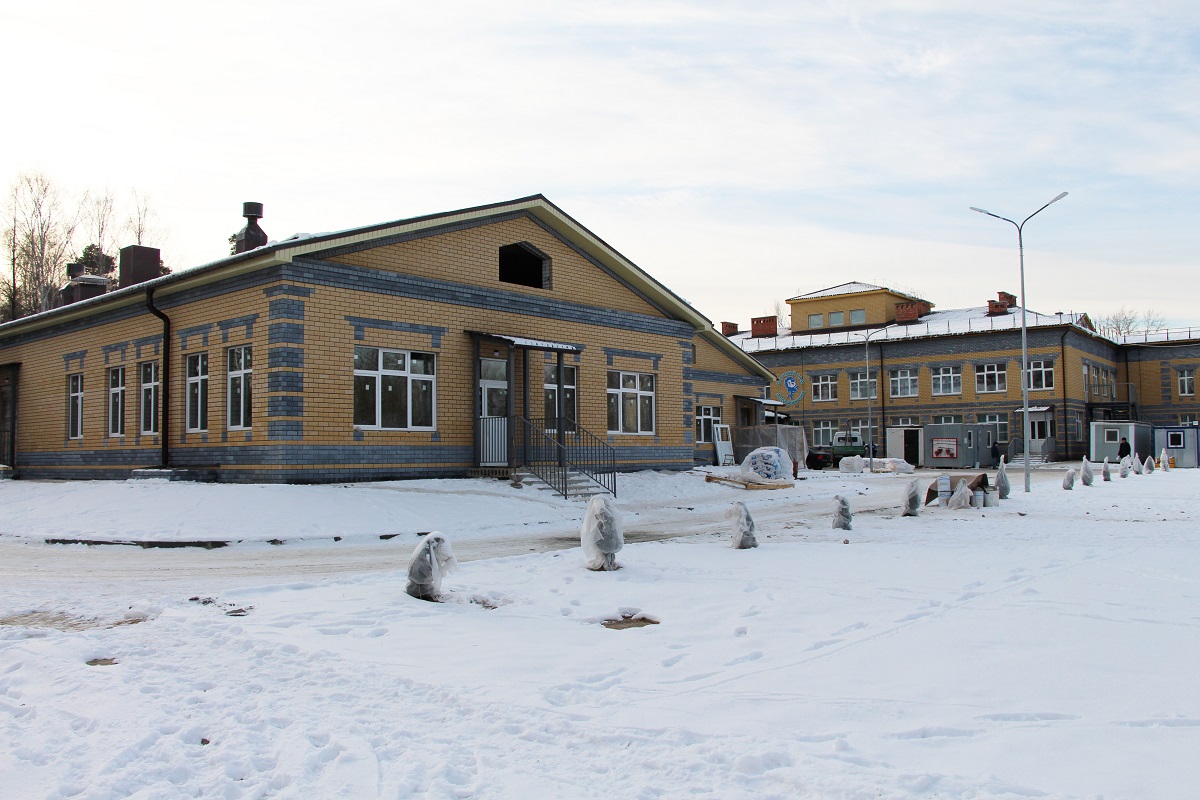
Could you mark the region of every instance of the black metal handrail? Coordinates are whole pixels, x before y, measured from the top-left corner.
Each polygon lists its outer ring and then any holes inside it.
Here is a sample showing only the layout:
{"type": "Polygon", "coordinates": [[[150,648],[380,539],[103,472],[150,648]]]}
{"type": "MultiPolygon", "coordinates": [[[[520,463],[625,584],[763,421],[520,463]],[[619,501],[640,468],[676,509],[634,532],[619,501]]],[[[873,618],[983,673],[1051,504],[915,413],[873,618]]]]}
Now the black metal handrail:
{"type": "Polygon", "coordinates": [[[569,477],[571,472],[577,472],[584,475],[613,495],[617,495],[615,450],[606,442],[584,429],[574,420],[564,419],[560,431],[554,419],[528,419],[518,416],[519,439],[524,444],[523,461],[528,469],[565,497],[569,496],[569,477]]]}

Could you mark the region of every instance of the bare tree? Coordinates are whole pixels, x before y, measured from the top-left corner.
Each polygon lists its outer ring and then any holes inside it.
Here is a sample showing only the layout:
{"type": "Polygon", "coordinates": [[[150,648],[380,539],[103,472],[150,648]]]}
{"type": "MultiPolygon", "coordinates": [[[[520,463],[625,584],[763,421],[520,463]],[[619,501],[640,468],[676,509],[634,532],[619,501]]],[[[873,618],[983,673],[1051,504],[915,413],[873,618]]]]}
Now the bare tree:
{"type": "Polygon", "coordinates": [[[1113,338],[1139,333],[1165,329],[1165,319],[1162,314],[1150,308],[1140,312],[1123,305],[1119,309],[1109,314],[1097,316],[1093,321],[1096,330],[1103,335],[1113,338]]]}
{"type": "Polygon", "coordinates": [[[12,228],[6,237],[10,256],[16,276],[16,306],[19,313],[37,313],[54,307],[59,285],[65,277],[64,268],[70,256],[77,219],[65,210],[58,188],[42,173],[23,173],[15,181],[9,199],[10,208],[6,218],[11,219],[12,228]]]}
{"type": "Polygon", "coordinates": [[[782,301],[776,299],[774,306],[774,313],[776,317],[777,325],[777,329],[782,330],[789,329],[789,323],[790,317],[787,309],[782,301]]]}
{"type": "Polygon", "coordinates": [[[157,223],[157,216],[151,207],[148,198],[135,189],[131,191],[133,202],[133,207],[125,222],[124,229],[134,240],[134,244],[145,245],[152,240],[161,238],[162,234],[157,223]]]}

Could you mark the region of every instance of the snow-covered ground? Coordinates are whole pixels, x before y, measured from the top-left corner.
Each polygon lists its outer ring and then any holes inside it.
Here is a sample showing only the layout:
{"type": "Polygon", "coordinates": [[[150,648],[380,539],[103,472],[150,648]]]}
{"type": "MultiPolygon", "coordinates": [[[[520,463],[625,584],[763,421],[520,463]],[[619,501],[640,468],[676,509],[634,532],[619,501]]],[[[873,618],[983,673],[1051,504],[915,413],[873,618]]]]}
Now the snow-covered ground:
{"type": "Polygon", "coordinates": [[[1199,470],[1154,473],[1062,491],[1062,470],[1038,470],[1033,488],[994,508],[898,514],[906,476],[819,473],[784,490],[751,491],[705,482],[699,473],[622,475],[618,502],[628,538],[617,572],[588,573],[577,540],[585,505],[495,481],[426,481],[315,487],[199,485],[146,482],[0,483],[0,796],[7,798],[681,798],[1193,798],[1200,783],[1200,581],[1199,470]],[[446,580],[449,603],[431,604],[404,595],[405,567],[421,531],[443,531],[463,562],[446,580]],[[725,511],[733,500],[746,502],[758,525],[759,549],[732,551],[725,511]],[[46,539],[232,542],[219,549],[45,544],[46,539]],[[830,528],[833,494],[848,495],[855,514],[851,532],[830,528]],[[600,622],[633,614],[659,623],[611,630],[600,622]]]}

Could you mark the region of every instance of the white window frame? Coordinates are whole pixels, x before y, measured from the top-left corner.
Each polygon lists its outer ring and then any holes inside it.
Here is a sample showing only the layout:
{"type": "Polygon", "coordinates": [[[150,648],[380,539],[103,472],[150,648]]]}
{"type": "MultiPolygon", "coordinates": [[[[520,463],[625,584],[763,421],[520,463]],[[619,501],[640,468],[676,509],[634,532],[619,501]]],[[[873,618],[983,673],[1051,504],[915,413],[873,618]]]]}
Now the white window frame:
{"type": "Polygon", "coordinates": [[[814,420],[812,423],[813,446],[829,447],[832,443],[832,438],[834,433],[837,428],[837,423],[833,420],[814,420]]]}
{"type": "Polygon", "coordinates": [[[190,433],[207,432],[208,392],[208,352],[187,354],[185,361],[186,390],[185,415],[185,430],[190,433]]]}
{"type": "Polygon", "coordinates": [[[656,426],[656,375],[652,373],[643,373],[615,370],[608,370],[607,377],[608,432],[612,434],[637,435],[654,435],[656,426]],[[628,400],[633,400],[635,420],[629,420],[625,407],[628,400]],[[649,420],[645,419],[647,407],[649,411],[649,420]]]}
{"type": "Polygon", "coordinates": [[[1198,418],[1197,414],[1193,413],[1183,413],[1179,415],[1179,423],[1182,425],[1195,425],[1198,418]]]}
{"type": "Polygon", "coordinates": [[[838,400],[838,377],[836,374],[812,375],[811,388],[813,402],[833,402],[838,400]]]}
{"type": "Polygon", "coordinates": [[[905,416],[895,418],[895,427],[917,427],[919,423],[915,421],[914,417],[905,416]]]}
{"type": "Polygon", "coordinates": [[[67,439],[78,440],[83,438],[83,402],[84,398],[83,373],[68,374],[68,412],[67,439]]]}
{"type": "Polygon", "coordinates": [[[407,350],[366,345],[356,345],[354,349],[353,369],[354,429],[367,430],[434,431],[437,427],[437,354],[431,352],[407,350]],[[381,389],[387,382],[403,382],[405,391],[404,425],[384,425],[383,393],[381,389]],[[430,425],[414,425],[414,384],[425,384],[430,397],[430,425]],[[359,419],[358,394],[360,386],[373,386],[373,395],[372,423],[359,419]],[[423,363],[432,364],[432,372],[413,372],[414,356],[423,363]],[[403,358],[403,368],[385,367],[388,355],[403,358]],[[367,368],[365,361],[367,351],[374,351],[374,368],[367,368]]]}
{"type": "Polygon", "coordinates": [[[829,327],[842,326],[845,324],[845,312],[841,311],[829,312],[829,327]]]}
{"type": "Polygon", "coordinates": [[[713,426],[721,424],[722,416],[722,406],[701,405],[696,408],[695,422],[696,430],[696,443],[710,443],[714,442],[713,433],[713,426]]]}
{"type": "Polygon", "coordinates": [[[931,395],[936,396],[962,396],[962,371],[960,366],[942,366],[930,368],[931,380],[931,395]]]}
{"type": "Polygon", "coordinates": [[[1191,368],[1187,368],[1178,370],[1178,387],[1180,396],[1195,396],[1195,370],[1191,368]]]}
{"type": "Polygon", "coordinates": [[[1054,373],[1054,362],[1049,360],[1029,360],[1028,378],[1030,391],[1047,390],[1053,390],[1055,386],[1054,373]]]}
{"type": "Polygon", "coordinates": [[[975,364],[976,393],[1007,393],[1007,365],[1003,363],[994,363],[975,364]],[[989,381],[993,387],[988,388],[989,381]]]}
{"type": "Polygon", "coordinates": [[[850,431],[859,435],[861,441],[865,444],[869,443],[873,443],[877,440],[875,435],[879,428],[880,420],[876,416],[869,419],[863,418],[851,420],[850,431]]]}
{"type": "Polygon", "coordinates": [[[125,366],[110,367],[107,372],[108,417],[107,434],[108,438],[120,438],[125,436],[125,415],[126,395],[125,366]]]}
{"type": "Polygon", "coordinates": [[[866,316],[865,309],[853,309],[849,312],[850,325],[866,324],[866,316]]]}
{"type": "Polygon", "coordinates": [[[943,414],[941,415],[934,415],[933,420],[933,424],[963,424],[963,415],[959,414],[943,414]]]}
{"type": "MultiPolygon", "coordinates": [[[[575,432],[578,419],[578,398],[577,394],[578,376],[578,368],[574,365],[563,364],[563,415],[569,422],[565,429],[566,432],[575,432]]],[[[545,363],[543,370],[543,411],[545,415],[544,423],[548,432],[556,432],[557,425],[555,420],[557,405],[557,363],[545,363]]]]}
{"type": "Polygon", "coordinates": [[[1182,449],[1185,445],[1185,436],[1183,431],[1174,431],[1168,430],[1166,433],[1167,438],[1166,445],[1166,449],[1182,449]]]}
{"type": "Polygon", "coordinates": [[[1008,429],[1009,423],[1006,415],[997,413],[983,414],[977,416],[978,422],[982,424],[995,424],[997,427],[997,442],[1005,442],[1009,440],[1008,429]]]}
{"type": "Polygon", "coordinates": [[[138,367],[140,384],[139,421],[139,430],[142,435],[154,435],[158,433],[159,402],[160,381],[159,376],[159,365],[157,361],[141,362],[138,367]],[[146,374],[149,367],[149,375],[146,374]]]}
{"type": "Polygon", "coordinates": [[[848,372],[849,384],[850,400],[877,399],[877,380],[874,376],[874,371],[866,372],[848,372]],[[870,394],[864,394],[864,384],[866,390],[870,394]]]}
{"type": "Polygon", "coordinates": [[[240,345],[227,349],[226,354],[227,378],[227,430],[250,430],[252,426],[252,345],[240,345]]]}
{"type": "Polygon", "coordinates": [[[1104,429],[1104,443],[1109,444],[1115,444],[1119,443],[1120,436],[1119,435],[1119,430],[1114,428],[1104,429]]]}
{"type": "Polygon", "coordinates": [[[824,326],[824,314],[808,314],[808,329],[823,328],[824,326]]]}
{"type": "Polygon", "coordinates": [[[919,385],[918,370],[914,368],[899,368],[890,371],[890,398],[913,397],[919,396],[919,385]]]}

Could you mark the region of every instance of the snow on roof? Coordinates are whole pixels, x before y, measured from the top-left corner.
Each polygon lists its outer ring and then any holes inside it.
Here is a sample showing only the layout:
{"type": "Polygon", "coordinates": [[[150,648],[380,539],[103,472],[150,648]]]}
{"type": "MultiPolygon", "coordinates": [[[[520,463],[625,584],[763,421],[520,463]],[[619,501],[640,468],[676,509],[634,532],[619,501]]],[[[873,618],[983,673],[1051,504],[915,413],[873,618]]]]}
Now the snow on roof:
{"type": "Polygon", "coordinates": [[[840,285],[801,295],[794,299],[809,299],[840,295],[882,290],[889,291],[885,287],[859,282],[849,282],[840,285]]]}
{"type": "MultiPolygon", "coordinates": [[[[753,337],[746,331],[728,338],[749,353],[768,352],[794,349],[862,343],[866,335],[873,341],[921,338],[1002,330],[1020,330],[1021,316],[1019,307],[1010,307],[1008,315],[989,315],[987,306],[931,312],[912,323],[892,323],[888,325],[854,329],[830,329],[817,332],[796,332],[781,331],[777,336],[753,337]]],[[[1026,324],[1028,328],[1064,325],[1080,325],[1085,315],[1081,313],[1045,314],[1028,311],[1026,324]]]]}

